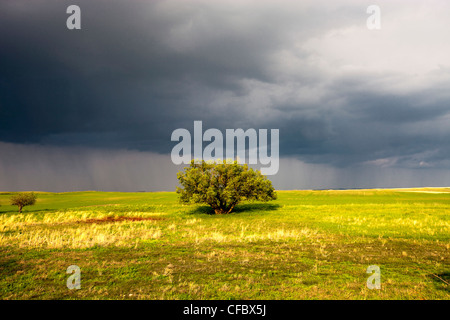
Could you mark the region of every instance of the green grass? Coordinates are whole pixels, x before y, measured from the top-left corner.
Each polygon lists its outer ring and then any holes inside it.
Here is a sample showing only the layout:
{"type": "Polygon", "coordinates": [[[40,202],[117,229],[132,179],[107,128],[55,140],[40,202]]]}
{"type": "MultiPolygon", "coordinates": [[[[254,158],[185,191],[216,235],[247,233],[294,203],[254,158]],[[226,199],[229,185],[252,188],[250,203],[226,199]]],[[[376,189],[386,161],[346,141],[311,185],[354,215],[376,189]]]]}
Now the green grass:
{"type": "Polygon", "coordinates": [[[0,193],[0,299],[450,299],[450,188],[434,188],[430,189],[416,189],[321,191],[278,191],[278,200],[267,203],[243,203],[231,215],[211,215],[208,207],[179,205],[175,192],[146,193],[86,192],[62,193],[38,193],[37,205],[26,207],[20,215],[17,208],[9,205],[10,193],[0,193]],[[81,269],[81,290],[68,290],[66,268],[77,264],[81,269]],[[365,284],[369,276],[366,271],[371,264],[381,267],[381,290],[369,290],[365,284]]]}

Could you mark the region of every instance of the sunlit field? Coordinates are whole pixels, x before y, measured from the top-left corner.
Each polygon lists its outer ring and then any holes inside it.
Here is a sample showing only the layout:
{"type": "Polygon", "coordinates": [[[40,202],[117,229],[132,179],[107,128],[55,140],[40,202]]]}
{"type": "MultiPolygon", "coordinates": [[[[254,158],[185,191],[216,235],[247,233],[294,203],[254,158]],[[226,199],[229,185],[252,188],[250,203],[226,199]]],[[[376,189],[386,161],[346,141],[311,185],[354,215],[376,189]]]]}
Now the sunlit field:
{"type": "Polygon", "coordinates": [[[278,200],[267,203],[245,203],[238,205],[234,213],[227,215],[212,215],[209,207],[180,205],[174,192],[144,193],[80,192],[70,193],[38,193],[37,205],[25,207],[20,215],[17,208],[9,205],[9,199],[13,193],[0,193],[0,299],[290,299],[450,299],[450,188],[417,189],[318,191],[278,191],[278,200]],[[67,277],[66,270],[72,264],[81,268],[81,289],[69,290],[66,285],[67,277]],[[367,268],[372,265],[380,267],[381,289],[369,289],[367,268]]]}

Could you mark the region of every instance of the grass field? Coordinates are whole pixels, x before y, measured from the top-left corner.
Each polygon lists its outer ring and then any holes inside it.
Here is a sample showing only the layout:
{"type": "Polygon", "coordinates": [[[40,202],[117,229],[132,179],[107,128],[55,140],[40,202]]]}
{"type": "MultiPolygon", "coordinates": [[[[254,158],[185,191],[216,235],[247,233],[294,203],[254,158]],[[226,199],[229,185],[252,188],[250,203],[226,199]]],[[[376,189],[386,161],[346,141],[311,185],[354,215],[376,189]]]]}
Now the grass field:
{"type": "Polygon", "coordinates": [[[231,215],[210,215],[206,206],[183,206],[178,203],[176,194],[171,192],[147,193],[76,192],[72,193],[38,193],[37,205],[26,207],[21,215],[8,203],[12,193],[0,193],[0,299],[284,299],[450,299],[450,188],[419,189],[320,191],[278,191],[278,200],[267,203],[243,203],[231,215]],[[66,268],[74,264],[81,268],[81,290],[68,290],[66,268]],[[370,275],[366,271],[370,265],[379,266],[381,271],[381,289],[368,289],[366,283],[370,275]]]}

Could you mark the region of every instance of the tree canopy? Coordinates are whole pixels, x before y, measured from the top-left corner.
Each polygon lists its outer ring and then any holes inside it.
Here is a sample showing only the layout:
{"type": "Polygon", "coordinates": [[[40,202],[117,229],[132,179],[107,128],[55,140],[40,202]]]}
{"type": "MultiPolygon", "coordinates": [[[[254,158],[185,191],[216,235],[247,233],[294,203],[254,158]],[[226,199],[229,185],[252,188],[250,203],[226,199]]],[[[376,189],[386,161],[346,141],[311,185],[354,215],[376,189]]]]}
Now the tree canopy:
{"type": "Polygon", "coordinates": [[[36,197],[35,193],[31,192],[29,193],[18,193],[12,196],[10,200],[11,205],[17,205],[19,210],[19,213],[21,213],[24,206],[33,205],[34,205],[36,201],[36,197]]]}
{"type": "Polygon", "coordinates": [[[184,168],[184,171],[180,171],[177,176],[182,188],[177,187],[176,191],[180,196],[181,203],[205,203],[212,207],[216,214],[226,214],[232,212],[236,205],[240,202],[246,200],[255,201],[265,201],[275,200],[277,197],[271,182],[260,171],[249,168],[247,164],[242,165],[235,161],[231,162],[226,160],[221,160],[213,162],[201,161],[192,160],[189,167],[184,168]]]}

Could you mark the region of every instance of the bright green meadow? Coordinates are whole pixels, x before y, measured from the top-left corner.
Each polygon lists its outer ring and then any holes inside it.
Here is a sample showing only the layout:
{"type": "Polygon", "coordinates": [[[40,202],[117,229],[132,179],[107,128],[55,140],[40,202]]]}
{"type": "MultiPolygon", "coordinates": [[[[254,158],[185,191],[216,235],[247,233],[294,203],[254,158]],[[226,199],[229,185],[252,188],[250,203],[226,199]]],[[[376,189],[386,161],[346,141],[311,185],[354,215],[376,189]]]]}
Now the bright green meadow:
{"type": "Polygon", "coordinates": [[[22,214],[8,202],[13,193],[0,192],[0,299],[267,299],[271,300],[312,299],[450,299],[450,188],[426,188],[422,189],[384,189],[329,191],[278,191],[278,200],[266,203],[243,203],[230,215],[211,215],[208,206],[180,205],[175,192],[133,193],[102,192],[38,193],[37,205],[25,207],[22,214]],[[81,289],[69,290],[66,283],[70,275],[65,272],[71,264],[81,268],[81,289]],[[380,267],[380,289],[369,289],[367,268],[373,265],[380,267]]]}

